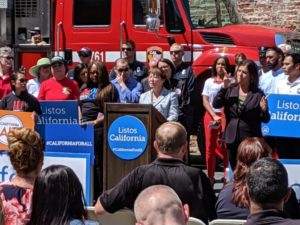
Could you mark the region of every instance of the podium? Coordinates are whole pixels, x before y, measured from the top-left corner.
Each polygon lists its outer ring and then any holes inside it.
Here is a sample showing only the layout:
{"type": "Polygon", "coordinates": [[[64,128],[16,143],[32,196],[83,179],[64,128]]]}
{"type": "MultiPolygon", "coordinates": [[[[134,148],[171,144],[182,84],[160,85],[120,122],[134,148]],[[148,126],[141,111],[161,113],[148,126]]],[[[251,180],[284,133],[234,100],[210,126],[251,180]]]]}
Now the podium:
{"type": "MultiPolygon", "coordinates": [[[[105,118],[104,125],[103,171],[103,191],[107,190],[114,186],[131,171],[138,166],[152,162],[156,157],[156,153],[153,147],[153,142],[155,138],[155,130],[163,123],[167,121],[152,105],[144,104],[132,104],[106,103],[104,111],[105,118]],[[123,150],[123,145],[125,149],[127,143],[122,138],[129,140],[130,138],[122,134],[127,132],[136,133],[136,139],[132,140],[133,144],[138,143],[136,140],[143,140],[143,135],[138,135],[139,127],[145,128],[147,139],[144,146],[145,150],[137,157],[133,159],[123,159],[115,154],[115,149],[119,149],[123,150]],[[117,148],[111,149],[111,140],[115,140],[118,138],[121,147],[117,148]],[[112,134],[111,131],[114,128],[119,134],[112,134]],[[140,126],[135,127],[135,122],[140,126]],[[118,121],[123,121],[119,124],[117,124],[118,121]]],[[[132,151],[132,148],[128,149],[132,151]]],[[[123,154],[127,153],[121,152],[123,154]]]]}

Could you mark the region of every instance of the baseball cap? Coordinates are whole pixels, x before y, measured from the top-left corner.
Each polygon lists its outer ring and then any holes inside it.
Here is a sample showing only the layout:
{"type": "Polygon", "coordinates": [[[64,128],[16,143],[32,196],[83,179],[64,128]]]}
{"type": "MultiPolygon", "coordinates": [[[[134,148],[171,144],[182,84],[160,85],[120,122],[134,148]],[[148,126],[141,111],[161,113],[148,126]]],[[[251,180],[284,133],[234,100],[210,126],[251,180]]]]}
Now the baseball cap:
{"type": "Polygon", "coordinates": [[[85,47],[81,48],[78,52],[78,55],[82,56],[87,57],[92,55],[92,53],[91,49],[87,47],[85,47]]]}
{"type": "Polygon", "coordinates": [[[40,27],[34,27],[31,31],[30,29],[30,33],[33,35],[40,34],[41,32],[40,27]]]}
{"type": "Polygon", "coordinates": [[[12,57],[12,49],[10,47],[4,46],[6,47],[1,47],[0,50],[0,57],[5,57],[9,56],[12,57]]]}
{"type": "Polygon", "coordinates": [[[65,64],[65,60],[60,56],[54,56],[51,60],[51,65],[58,62],[61,63],[65,64]]]}

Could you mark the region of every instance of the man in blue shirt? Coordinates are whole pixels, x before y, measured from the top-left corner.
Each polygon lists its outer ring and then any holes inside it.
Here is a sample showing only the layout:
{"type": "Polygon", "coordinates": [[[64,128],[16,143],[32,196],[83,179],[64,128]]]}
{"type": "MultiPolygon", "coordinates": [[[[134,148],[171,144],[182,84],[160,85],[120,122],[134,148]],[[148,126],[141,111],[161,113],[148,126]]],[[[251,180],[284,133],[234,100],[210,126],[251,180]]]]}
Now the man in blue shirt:
{"type": "Polygon", "coordinates": [[[111,82],[119,92],[120,102],[123,103],[138,103],[139,101],[140,96],[142,92],[142,87],[141,83],[130,77],[130,70],[128,62],[124,59],[120,58],[120,59],[116,60],[114,70],[116,74],[116,78],[112,80],[111,81],[111,82]]]}

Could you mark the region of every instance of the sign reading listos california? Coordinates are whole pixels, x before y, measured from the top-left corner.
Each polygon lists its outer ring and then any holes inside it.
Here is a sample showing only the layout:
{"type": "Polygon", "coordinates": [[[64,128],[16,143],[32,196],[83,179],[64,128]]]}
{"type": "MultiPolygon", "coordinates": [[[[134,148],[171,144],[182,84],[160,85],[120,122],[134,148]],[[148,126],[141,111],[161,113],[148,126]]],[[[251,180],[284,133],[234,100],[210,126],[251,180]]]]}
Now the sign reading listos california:
{"type": "Polygon", "coordinates": [[[110,126],[108,132],[108,143],[111,151],[118,157],[125,160],[132,160],[137,158],[142,155],[145,150],[146,150],[148,137],[146,128],[142,122],[137,117],[131,116],[125,115],[127,116],[122,116],[116,119],[110,126]]]}

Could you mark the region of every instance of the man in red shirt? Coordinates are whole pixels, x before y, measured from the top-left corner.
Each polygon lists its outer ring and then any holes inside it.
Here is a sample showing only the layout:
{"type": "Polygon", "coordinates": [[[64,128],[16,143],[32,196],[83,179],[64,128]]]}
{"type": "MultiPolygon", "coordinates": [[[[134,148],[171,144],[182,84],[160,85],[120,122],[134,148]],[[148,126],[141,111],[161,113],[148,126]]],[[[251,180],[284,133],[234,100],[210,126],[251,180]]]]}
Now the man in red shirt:
{"type": "Polygon", "coordinates": [[[51,59],[51,70],[53,77],[45,81],[41,84],[40,91],[38,96],[38,100],[77,100],[79,95],[79,90],[78,86],[76,82],[66,77],[67,67],[65,62],[63,58],[59,56],[56,56],[51,59]]]}
{"type": "Polygon", "coordinates": [[[12,52],[11,48],[7,47],[3,47],[1,48],[0,49],[0,100],[6,95],[12,92],[11,86],[10,83],[10,76],[12,73],[13,61],[12,52]]]}

